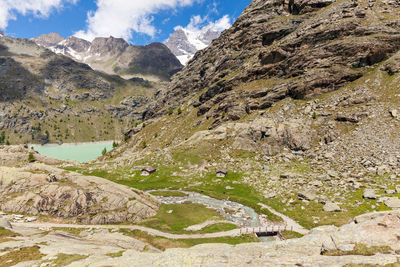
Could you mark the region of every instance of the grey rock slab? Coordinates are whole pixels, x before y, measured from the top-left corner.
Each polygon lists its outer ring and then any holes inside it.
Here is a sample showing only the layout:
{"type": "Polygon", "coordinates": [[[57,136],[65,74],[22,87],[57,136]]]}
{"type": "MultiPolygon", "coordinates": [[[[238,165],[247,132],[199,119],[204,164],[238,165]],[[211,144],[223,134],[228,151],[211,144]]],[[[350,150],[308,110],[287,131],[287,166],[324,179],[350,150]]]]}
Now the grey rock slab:
{"type": "Polygon", "coordinates": [[[12,229],[12,226],[8,220],[4,218],[0,218],[0,227],[2,227],[6,229],[12,229]]]}
{"type": "Polygon", "coordinates": [[[395,209],[400,209],[400,199],[396,197],[390,197],[392,198],[388,198],[385,202],[385,205],[390,208],[395,209]]]}
{"type": "Polygon", "coordinates": [[[329,202],[324,205],[323,210],[327,212],[336,212],[341,211],[341,209],[339,205],[335,203],[331,202],[329,202]]]}
{"type": "Polygon", "coordinates": [[[298,198],[301,200],[306,200],[311,201],[316,199],[317,197],[317,195],[315,191],[313,190],[305,190],[307,191],[299,192],[298,194],[298,198]]]}
{"type": "Polygon", "coordinates": [[[366,199],[376,199],[377,197],[377,196],[374,189],[365,189],[363,194],[363,198],[366,199]]]}

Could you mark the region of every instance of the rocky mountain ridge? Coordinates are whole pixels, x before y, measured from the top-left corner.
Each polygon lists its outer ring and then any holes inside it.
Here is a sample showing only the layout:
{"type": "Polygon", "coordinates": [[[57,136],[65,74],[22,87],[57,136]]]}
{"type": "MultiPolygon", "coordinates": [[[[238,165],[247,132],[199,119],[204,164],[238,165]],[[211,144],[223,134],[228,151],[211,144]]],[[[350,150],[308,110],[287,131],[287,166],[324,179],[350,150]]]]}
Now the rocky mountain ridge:
{"type": "Polygon", "coordinates": [[[169,50],[166,46],[160,43],[155,43],[144,46],[139,46],[129,45],[124,39],[111,37],[107,38],[99,37],[90,42],[83,39],[72,36],[65,39],[57,33],[49,33],[31,39],[36,43],[51,50],[53,52],[67,56],[77,61],[90,65],[93,69],[105,72],[109,74],[117,74],[126,78],[139,77],[144,77],[148,79],[168,80],[174,74],[180,70],[182,66],[173,54],[169,50]]]}

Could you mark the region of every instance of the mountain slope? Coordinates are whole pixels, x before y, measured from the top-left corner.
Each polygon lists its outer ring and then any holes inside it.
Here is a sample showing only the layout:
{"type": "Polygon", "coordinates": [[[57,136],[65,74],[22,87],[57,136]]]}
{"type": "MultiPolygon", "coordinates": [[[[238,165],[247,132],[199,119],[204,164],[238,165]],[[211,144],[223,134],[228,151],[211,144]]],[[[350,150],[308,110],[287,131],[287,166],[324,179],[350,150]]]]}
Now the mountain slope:
{"type": "Polygon", "coordinates": [[[5,37],[0,37],[0,130],[5,131],[6,139],[12,143],[43,142],[55,142],[112,139],[120,137],[125,129],[131,127],[135,120],[141,119],[145,104],[152,101],[153,89],[151,83],[138,79],[134,81],[125,80],[117,76],[112,76],[92,70],[88,65],[74,61],[68,57],[56,54],[27,40],[5,37]]]}
{"type": "MultiPolygon", "coordinates": [[[[361,77],[368,67],[385,59],[398,50],[399,46],[398,25],[390,23],[390,19],[386,19],[380,13],[378,4],[371,8],[361,2],[337,1],[298,1],[295,12],[300,14],[291,14],[289,6],[278,1],[255,1],[245,11],[235,23],[231,29],[227,31],[208,48],[197,53],[194,60],[178,75],[174,77],[169,94],[182,98],[202,92],[198,100],[203,111],[214,105],[211,100],[217,95],[236,89],[242,84],[263,80],[265,84],[253,87],[259,90],[259,97],[251,97],[254,93],[239,90],[243,94],[247,94],[248,103],[247,108],[251,110],[267,107],[278,100],[288,96],[299,99],[311,97],[334,90],[347,83],[361,77]],[[375,21],[375,16],[381,17],[382,21],[375,21]],[[320,9],[332,3],[329,8],[320,9]],[[364,21],[371,21],[366,25],[364,21]],[[324,76],[323,80],[318,78],[324,76]]],[[[178,99],[175,97],[166,97],[171,104],[178,99]]]]}
{"type": "MultiPolygon", "coordinates": [[[[226,31],[207,48],[198,52],[185,68],[174,77],[167,89],[157,91],[157,102],[153,103],[146,114],[145,127],[140,126],[130,131],[131,140],[102,159],[100,164],[150,165],[160,168],[160,178],[152,177],[151,184],[164,185],[188,190],[206,192],[210,195],[237,200],[272,218],[259,204],[268,204],[307,227],[332,223],[341,225],[354,215],[369,211],[391,209],[382,200],[399,196],[394,189],[400,186],[400,157],[399,92],[400,68],[398,63],[400,54],[400,29],[398,21],[400,4],[392,1],[340,1],[326,0],[304,1],[262,1],[254,0],[230,29],[226,31]],[[376,191],[383,199],[370,201],[362,197],[365,187],[376,191]],[[324,205],[334,201],[343,209],[334,216],[323,209],[324,205]],[[231,174],[226,180],[214,179],[216,169],[227,169],[231,174]]],[[[150,186],[146,180],[134,180],[137,185],[143,187],[150,186]]]]}
{"type": "Polygon", "coordinates": [[[75,60],[88,64],[94,69],[110,74],[117,74],[129,79],[133,77],[141,77],[153,80],[168,80],[174,74],[182,68],[181,64],[165,45],[155,43],[145,46],[136,46],[130,45],[124,40],[120,38],[96,38],[91,42],[73,36],[63,39],[58,33],[50,33],[31,39],[36,43],[47,48],[56,53],[65,55],[75,60]]]}

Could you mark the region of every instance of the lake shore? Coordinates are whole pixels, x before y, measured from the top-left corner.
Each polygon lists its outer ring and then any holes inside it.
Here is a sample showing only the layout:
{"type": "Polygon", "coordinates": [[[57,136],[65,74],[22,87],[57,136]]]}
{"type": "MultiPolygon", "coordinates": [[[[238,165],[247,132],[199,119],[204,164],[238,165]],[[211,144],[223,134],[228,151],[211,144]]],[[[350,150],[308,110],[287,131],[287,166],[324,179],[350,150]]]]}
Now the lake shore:
{"type": "Polygon", "coordinates": [[[108,141],[87,142],[77,143],[50,144],[40,145],[30,144],[29,147],[36,151],[41,155],[61,160],[71,160],[83,163],[88,162],[97,158],[101,156],[105,152],[109,151],[113,149],[113,140],[108,141]]]}
{"type": "Polygon", "coordinates": [[[69,145],[92,145],[90,144],[96,145],[107,144],[115,142],[118,143],[122,141],[110,140],[105,140],[103,141],[85,142],[66,143],[60,143],[62,144],[54,143],[48,143],[43,145],[41,144],[34,144],[32,143],[28,144],[28,146],[29,148],[33,146],[33,147],[37,146],[44,147],[58,146],[69,145]]]}

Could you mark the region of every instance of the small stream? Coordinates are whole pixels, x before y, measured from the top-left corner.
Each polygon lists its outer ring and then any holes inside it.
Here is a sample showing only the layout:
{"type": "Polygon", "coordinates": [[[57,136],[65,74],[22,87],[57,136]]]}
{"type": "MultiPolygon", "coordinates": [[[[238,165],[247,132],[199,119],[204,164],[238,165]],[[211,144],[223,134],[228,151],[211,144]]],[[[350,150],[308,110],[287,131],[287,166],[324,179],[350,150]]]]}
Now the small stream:
{"type": "Polygon", "coordinates": [[[147,192],[158,191],[166,191],[179,192],[187,194],[187,196],[181,197],[172,197],[154,196],[158,199],[165,204],[181,204],[185,202],[190,202],[204,205],[208,207],[218,211],[222,217],[235,224],[241,227],[257,227],[262,226],[260,220],[259,215],[251,208],[236,202],[231,201],[227,200],[221,200],[217,199],[198,193],[194,192],[190,192],[178,190],[151,190],[147,192]]]}

